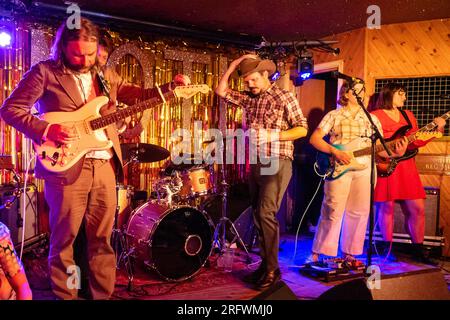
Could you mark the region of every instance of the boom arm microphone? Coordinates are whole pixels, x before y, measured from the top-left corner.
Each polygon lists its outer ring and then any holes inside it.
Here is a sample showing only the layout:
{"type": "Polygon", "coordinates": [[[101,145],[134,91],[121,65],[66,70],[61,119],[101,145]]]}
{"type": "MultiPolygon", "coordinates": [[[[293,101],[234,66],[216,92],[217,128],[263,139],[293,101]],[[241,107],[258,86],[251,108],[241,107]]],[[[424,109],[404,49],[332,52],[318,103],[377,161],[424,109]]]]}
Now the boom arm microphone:
{"type": "Polygon", "coordinates": [[[333,71],[335,72],[332,72],[332,77],[336,78],[340,78],[345,80],[349,82],[351,84],[361,83],[364,84],[364,81],[361,79],[356,77],[352,77],[344,74],[337,71],[333,71]]]}

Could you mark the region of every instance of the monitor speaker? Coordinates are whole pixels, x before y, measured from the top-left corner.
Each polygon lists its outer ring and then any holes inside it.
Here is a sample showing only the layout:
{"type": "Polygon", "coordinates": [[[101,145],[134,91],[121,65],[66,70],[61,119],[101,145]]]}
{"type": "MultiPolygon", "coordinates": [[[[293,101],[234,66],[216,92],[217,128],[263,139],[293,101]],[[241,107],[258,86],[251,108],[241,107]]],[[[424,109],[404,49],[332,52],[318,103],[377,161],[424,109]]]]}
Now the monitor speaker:
{"type": "Polygon", "coordinates": [[[320,296],[318,300],[449,300],[450,298],[448,287],[443,275],[439,269],[427,269],[418,271],[394,275],[385,276],[381,276],[379,288],[369,289],[366,283],[366,279],[362,278],[349,281],[338,285],[327,291],[320,296]]]}
{"type": "Polygon", "coordinates": [[[280,281],[275,284],[269,288],[253,298],[252,300],[297,300],[297,298],[293,291],[282,281],[280,281]]]}

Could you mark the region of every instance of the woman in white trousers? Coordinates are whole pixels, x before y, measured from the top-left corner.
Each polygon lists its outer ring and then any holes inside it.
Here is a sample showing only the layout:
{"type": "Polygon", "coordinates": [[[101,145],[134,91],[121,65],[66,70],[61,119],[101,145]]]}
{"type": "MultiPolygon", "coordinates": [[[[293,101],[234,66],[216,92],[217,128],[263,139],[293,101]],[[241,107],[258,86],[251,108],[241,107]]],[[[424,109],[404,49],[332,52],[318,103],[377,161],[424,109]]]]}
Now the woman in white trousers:
{"type": "MultiPolygon", "coordinates": [[[[317,262],[321,254],[329,256],[337,256],[340,237],[342,257],[349,262],[356,260],[354,256],[363,253],[364,241],[370,207],[370,156],[363,156],[355,159],[358,163],[367,165],[365,169],[347,172],[336,179],[326,181],[324,188],[324,197],[319,221],[312,248],[312,252],[306,262],[317,262]]],[[[364,83],[349,84],[345,80],[339,92],[339,108],[328,113],[311,136],[310,142],[317,150],[329,154],[338,164],[346,165],[351,163],[352,157],[349,153],[339,149],[337,145],[344,145],[346,150],[354,150],[370,146],[370,137],[372,133],[370,122],[358,103],[354,93],[358,95],[364,102],[365,94],[364,83]],[[324,140],[325,135],[329,137],[329,143],[324,140]]],[[[405,139],[394,145],[392,151],[393,155],[400,155],[404,153],[407,145],[405,139]]],[[[374,122],[382,134],[381,125],[376,116],[371,115],[374,122]]],[[[386,155],[385,150],[379,155],[386,155]]]]}

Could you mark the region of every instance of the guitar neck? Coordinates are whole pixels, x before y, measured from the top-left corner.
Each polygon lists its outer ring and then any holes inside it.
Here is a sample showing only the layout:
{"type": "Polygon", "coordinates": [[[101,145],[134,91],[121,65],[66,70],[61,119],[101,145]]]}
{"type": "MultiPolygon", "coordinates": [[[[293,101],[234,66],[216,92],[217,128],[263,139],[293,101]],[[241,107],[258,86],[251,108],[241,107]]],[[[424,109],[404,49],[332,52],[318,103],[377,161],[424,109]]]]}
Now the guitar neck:
{"type": "Polygon", "coordinates": [[[164,99],[160,96],[153,97],[147,100],[138,103],[134,105],[115,112],[95,119],[90,121],[91,128],[95,130],[107,127],[107,126],[117,122],[138,113],[154,107],[163,103],[167,100],[172,99],[175,95],[173,91],[169,91],[163,94],[164,99]]]}
{"type": "MultiPolygon", "coordinates": [[[[371,147],[367,147],[367,148],[360,149],[353,152],[353,155],[356,157],[364,156],[372,154],[371,153],[371,147]]],[[[429,123],[425,126],[419,129],[417,132],[429,131],[433,130],[437,126],[435,122],[434,121],[429,123]]],[[[412,143],[413,142],[419,138],[419,136],[414,133],[408,136],[407,135],[408,144],[412,143]]],[[[397,141],[401,140],[401,138],[399,139],[395,139],[386,143],[387,148],[391,148],[397,141]]],[[[375,148],[375,153],[377,153],[384,150],[383,146],[381,144],[377,144],[375,148]]],[[[445,120],[447,120],[450,116],[450,111],[448,111],[448,112],[441,116],[439,117],[445,120]]]]}
{"type": "MultiPolygon", "coordinates": [[[[365,147],[367,148],[360,149],[353,152],[353,154],[355,157],[359,157],[369,155],[371,154],[371,147],[365,147]]],[[[375,153],[377,153],[383,150],[384,150],[383,145],[379,144],[378,143],[375,147],[375,153]]],[[[386,146],[389,148],[395,144],[396,140],[392,140],[394,141],[386,142],[386,146]]]]}

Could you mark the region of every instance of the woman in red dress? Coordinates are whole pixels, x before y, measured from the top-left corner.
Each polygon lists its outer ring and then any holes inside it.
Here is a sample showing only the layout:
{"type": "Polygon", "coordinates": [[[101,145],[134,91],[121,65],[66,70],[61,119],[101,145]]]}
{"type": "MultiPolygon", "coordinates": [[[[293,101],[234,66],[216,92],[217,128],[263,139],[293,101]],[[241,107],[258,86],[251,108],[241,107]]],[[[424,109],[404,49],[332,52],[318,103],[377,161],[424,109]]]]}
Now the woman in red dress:
{"type": "MultiPolygon", "coordinates": [[[[421,256],[425,227],[424,200],[426,196],[419,175],[414,158],[399,162],[393,173],[387,177],[382,177],[378,176],[375,191],[375,203],[378,220],[378,225],[385,241],[392,242],[393,226],[394,202],[399,202],[405,218],[405,228],[415,245],[416,251],[421,256]]],[[[408,121],[398,109],[403,107],[406,100],[406,92],[404,87],[396,83],[390,83],[383,88],[379,94],[377,101],[377,110],[372,112],[380,120],[383,130],[384,136],[387,140],[400,128],[408,125],[408,121]]],[[[405,110],[405,114],[411,124],[412,128],[408,130],[407,135],[408,135],[418,130],[417,121],[415,117],[411,111],[405,110]]],[[[435,118],[434,121],[438,126],[438,130],[443,131],[446,122],[441,118],[435,118]]],[[[416,140],[408,146],[408,149],[420,148],[425,142],[416,140]]]]}

